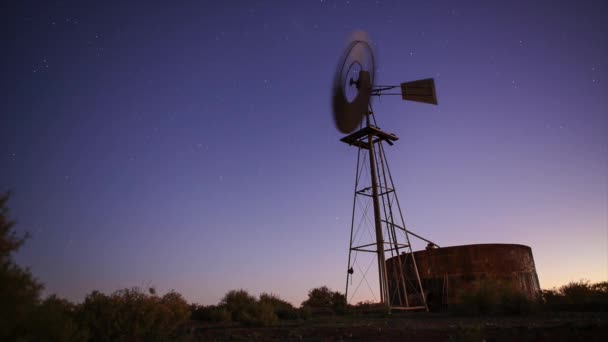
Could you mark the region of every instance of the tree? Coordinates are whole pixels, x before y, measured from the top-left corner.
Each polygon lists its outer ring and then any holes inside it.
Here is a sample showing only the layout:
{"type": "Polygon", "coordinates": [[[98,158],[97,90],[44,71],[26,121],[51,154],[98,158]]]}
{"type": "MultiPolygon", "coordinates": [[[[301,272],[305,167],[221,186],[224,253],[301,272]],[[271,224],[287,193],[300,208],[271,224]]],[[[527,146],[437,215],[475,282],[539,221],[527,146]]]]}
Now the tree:
{"type": "Polygon", "coordinates": [[[0,340],[13,340],[26,336],[29,330],[27,326],[29,319],[36,309],[37,304],[39,304],[40,293],[43,287],[32,275],[28,269],[23,268],[16,264],[13,258],[13,254],[18,251],[29,235],[18,236],[14,229],[15,223],[9,217],[9,210],[7,206],[10,194],[5,193],[0,196],[0,340]]]}

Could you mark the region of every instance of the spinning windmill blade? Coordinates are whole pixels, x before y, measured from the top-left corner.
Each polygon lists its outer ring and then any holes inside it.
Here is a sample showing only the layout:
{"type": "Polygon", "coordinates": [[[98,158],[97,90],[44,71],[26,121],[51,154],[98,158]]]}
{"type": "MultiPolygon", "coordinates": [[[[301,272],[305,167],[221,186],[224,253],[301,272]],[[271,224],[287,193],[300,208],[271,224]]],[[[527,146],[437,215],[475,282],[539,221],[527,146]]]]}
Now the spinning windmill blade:
{"type": "Polygon", "coordinates": [[[338,130],[343,133],[350,133],[356,129],[364,116],[367,112],[370,100],[375,71],[375,67],[372,50],[368,42],[361,40],[354,40],[347,47],[344,54],[340,60],[335,74],[332,89],[332,106],[335,124],[338,130]]]}

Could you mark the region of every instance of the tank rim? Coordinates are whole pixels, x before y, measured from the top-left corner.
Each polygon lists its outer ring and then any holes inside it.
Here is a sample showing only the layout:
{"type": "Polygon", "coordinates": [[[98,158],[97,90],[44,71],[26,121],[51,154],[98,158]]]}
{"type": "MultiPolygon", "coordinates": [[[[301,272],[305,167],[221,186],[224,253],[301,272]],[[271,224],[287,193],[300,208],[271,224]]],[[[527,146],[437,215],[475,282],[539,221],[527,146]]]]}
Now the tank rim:
{"type": "MultiPolygon", "coordinates": [[[[446,246],[439,247],[435,248],[431,248],[430,250],[440,250],[451,249],[469,247],[493,246],[499,247],[504,247],[508,246],[522,248],[531,249],[531,247],[526,245],[521,244],[505,243],[480,243],[478,244],[468,244],[464,245],[446,246]]],[[[430,249],[424,249],[420,250],[414,251],[414,253],[421,252],[425,252],[429,250],[430,249]]]]}

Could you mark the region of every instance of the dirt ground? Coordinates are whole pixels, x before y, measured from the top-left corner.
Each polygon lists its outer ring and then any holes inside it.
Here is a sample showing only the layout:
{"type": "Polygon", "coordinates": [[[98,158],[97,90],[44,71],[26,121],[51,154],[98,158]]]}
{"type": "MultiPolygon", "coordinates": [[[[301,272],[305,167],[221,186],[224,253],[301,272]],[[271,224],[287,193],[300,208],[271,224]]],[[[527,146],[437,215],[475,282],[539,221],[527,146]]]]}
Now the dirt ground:
{"type": "Polygon", "coordinates": [[[206,341],[489,341],[608,341],[608,313],[540,313],[522,316],[500,316],[474,317],[440,313],[396,313],[389,316],[374,315],[324,317],[305,321],[283,322],[275,326],[263,327],[243,327],[235,324],[213,325],[198,325],[193,327],[192,333],[195,340],[206,341]]]}

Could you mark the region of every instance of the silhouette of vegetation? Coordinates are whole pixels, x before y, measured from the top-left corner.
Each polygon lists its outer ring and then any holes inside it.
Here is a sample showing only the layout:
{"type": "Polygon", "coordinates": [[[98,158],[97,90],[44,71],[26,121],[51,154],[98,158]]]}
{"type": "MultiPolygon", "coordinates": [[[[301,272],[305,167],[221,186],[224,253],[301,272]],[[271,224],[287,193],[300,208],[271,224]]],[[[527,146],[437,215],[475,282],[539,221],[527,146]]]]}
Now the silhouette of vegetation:
{"type": "Polygon", "coordinates": [[[548,290],[544,290],[542,294],[544,305],[547,310],[560,311],[608,311],[608,281],[592,284],[587,280],[581,280],[577,282],[571,282],[557,289],[548,290]]]}
{"type": "Polygon", "coordinates": [[[101,340],[115,340],[119,339],[136,340],[162,340],[177,336],[181,327],[189,321],[191,314],[189,305],[180,294],[172,291],[161,297],[153,293],[148,294],[137,288],[119,290],[108,296],[95,290],[89,294],[79,309],[79,314],[82,319],[82,327],[88,330],[91,336],[101,340]]]}
{"type": "Polygon", "coordinates": [[[510,284],[489,280],[476,282],[474,287],[463,291],[461,295],[462,304],[455,307],[455,311],[471,314],[505,313],[510,314],[525,314],[539,310],[550,311],[608,311],[608,281],[601,282],[593,284],[586,280],[582,280],[564,285],[558,289],[544,290],[539,294],[538,298],[531,298],[518,290],[510,284]]]}
{"type": "Polygon", "coordinates": [[[234,321],[246,323],[252,320],[256,309],[256,298],[252,296],[245,290],[241,289],[242,290],[232,290],[225,294],[219,305],[225,307],[231,315],[231,319],[234,321]]]}
{"type": "MultiPolygon", "coordinates": [[[[14,228],[15,223],[9,219],[7,203],[10,197],[8,193],[0,195],[0,340],[47,341],[154,341],[193,338],[190,330],[197,321],[218,324],[253,326],[275,325],[282,320],[306,320],[316,316],[342,314],[349,312],[356,315],[361,311],[374,308],[378,304],[363,302],[349,311],[344,295],[325,286],[311,289],[299,309],[274,294],[263,293],[257,298],[242,289],[229,291],[217,305],[201,306],[188,303],[179,293],[172,291],[160,296],[153,287],[144,292],[138,288],[122,289],[107,295],[98,291],[90,292],[82,303],[75,304],[53,295],[41,300],[42,284],[37,281],[28,270],[16,264],[13,257],[26,240],[28,234],[18,235],[14,228]]],[[[499,312],[504,313],[521,314],[533,311],[541,304],[547,310],[590,311],[608,311],[608,282],[591,284],[587,281],[573,282],[556,289],[542,291],[542,302],[531,299],[508,284],[489,281],[477,282],[474,287],[463,292],[461,310],[468,313],[482,314],[499,312]]],[[[465,337],[470,335],[468,330],[463,333],[465,337]]],[[[474,336],[478,336],[478,331],[472,331],[474,336]]]]}
{"type": "Polygon", "coordinates": [[[43,339],[51,341],[80,341],[89,339],[89,334],[87,329],[83,329],[79,321],[80,313],[77,306],[64,299],[51,295],[38,306],[31,318],[30,324],[31,330],[29,335],[38,339],[43,339]]]}
{"type": "Polygon", "coordinates": [[[311,308],[313,312],[321,313],[324,311],[328,313],[339,314],[344,314],[347,310],[346,300],[343,293],[331,291],[326,285],[321,287],[315,288],[309,291],[308,295],[308,299],[301,303],[302,307],[306,307],[311,308]]]}
{"type": "Polygon", "coordinates": [[[213,322],[217,323],[224,322],[231,322],[232,320],[231,314],[225,306],[215,305],[210,305],[206,306],[193,304],[191,305],[192,319],[198,321],[213,322]]]}
{"type": "Polygon", "coordinates": [[[10,220],[7,203],[11,194],[5,193],[0,196],[0,340],[14,340],[26,335],[31,328],[28,324],[36,310],[39,303],[39,297],[43,286],[32,275],[29,270],[18,266],[13,259],[13,254],[18,251],[29,235],[18,236],[14,228],[15,222],[10,220]]]}
{"type": "Polygon", "coordinates": [[[269,325],[277,323],[280,317],[286,319],[292,315],[293,307],[287,302],[273,295],[266,294],[262,294],[258,300],[243,289],[229,291],[220,302],[219,307],[224,308],[230,313],[232,321],[239,322],[245,325],[269,325]]]}
{"type": "Polygon", "coordinates": [[[259,303],[267,305],[271,307],[277,317],[281,320],[295,320],[300,318],[298,311],[294,308],[292,304],[286,301],[281,299],[276,295],[272,294],[262,293],[259,297],[259,303]]]}
{"type": "Polygon", "coordinates": [[[380,313],[387,313],[386,306],[380,303],[367,300],[368,301],[363,301],[359,302],[355,305],[350,305],[347,307],[350,314],[357,315],[365,315],[370,314],[374,315],[380,313]]]}
{"type": "Polygon", "coordinates": [[[238,290],[232,290],[225,294],[225,295],[218,305],[202,306],[192,305],[191,307],[193,320],[208,322],[226,323],[227,322],[236,322],[248,326],[259,326],[276,324],[280,320],[291,320],[306,319],[310,318],[310,314],[309,310],[297,309],[290,303],[273,294],[263,293],[257,299],[245,290],[242,289],[238,290]]]}

